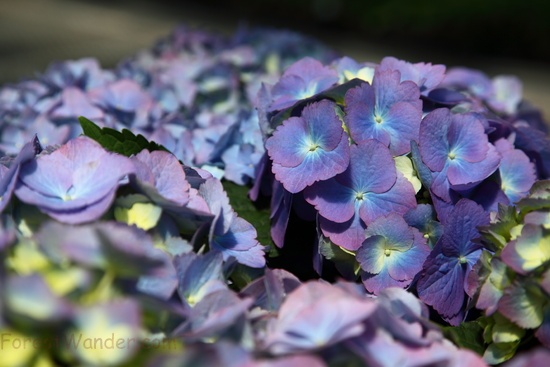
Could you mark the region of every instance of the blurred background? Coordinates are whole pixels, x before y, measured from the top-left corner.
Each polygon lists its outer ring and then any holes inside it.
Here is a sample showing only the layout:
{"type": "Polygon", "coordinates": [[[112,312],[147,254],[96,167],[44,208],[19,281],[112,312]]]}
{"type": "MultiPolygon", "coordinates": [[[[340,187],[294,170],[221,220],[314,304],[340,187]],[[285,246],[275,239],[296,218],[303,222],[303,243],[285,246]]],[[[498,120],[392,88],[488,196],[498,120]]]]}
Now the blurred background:
{"type": "Polygon", "coordinates": [[[429,0],[192,0],[155,0],[0,0],[0,84],[14,82],[44,71],[52,61],[93,57],[98,58],[104,68],[113,67],[118,61],[152,45],[154,41],[166,35],[180,23],[231,36],[240,25],[286,28],[314,36],[343,55],[348,55],[360,61],[378,62],[382,57],[390,55],[413,62],[423,61],[454,66],[460,65],[479,69],[491,76],[498,74],[514,74],[523,80],[525,98],[544,111],[546,120],[550,120],[550,2],[542,0],[448,0],[444,2],[429,0]]]}

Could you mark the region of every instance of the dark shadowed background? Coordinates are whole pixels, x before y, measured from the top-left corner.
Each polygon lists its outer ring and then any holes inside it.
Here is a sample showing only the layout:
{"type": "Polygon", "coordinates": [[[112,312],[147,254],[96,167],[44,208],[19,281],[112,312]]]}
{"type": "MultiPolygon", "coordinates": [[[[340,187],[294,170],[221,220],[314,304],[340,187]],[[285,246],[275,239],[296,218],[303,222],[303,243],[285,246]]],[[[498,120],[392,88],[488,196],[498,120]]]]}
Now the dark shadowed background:
{"type": "Polygon", "coordinates": [[[539,0],[452,0],[444,1],[422,0],[186,0],[177,1],[169,0],[147,1],[143,0],[0,0],[0,84],[14,82],[44,71],[50,62],[91,56],[98,58],[104,68],[112,67],[123,58],[152,45],[155,40],[168,34],[172,28],[181,23],[231,35],[241,24],[269,26],[299,31],[316,37],[342,54],[353,57],[360,61],[378,61],[384,56],[390,55],[413,62],[424,61],[452,66],[461,65],[480,69],[492,76],[498,74],[515,74],[523,80],[525,97],[544,111],[546,119],[550,118],[550,2],[539,0]]]}

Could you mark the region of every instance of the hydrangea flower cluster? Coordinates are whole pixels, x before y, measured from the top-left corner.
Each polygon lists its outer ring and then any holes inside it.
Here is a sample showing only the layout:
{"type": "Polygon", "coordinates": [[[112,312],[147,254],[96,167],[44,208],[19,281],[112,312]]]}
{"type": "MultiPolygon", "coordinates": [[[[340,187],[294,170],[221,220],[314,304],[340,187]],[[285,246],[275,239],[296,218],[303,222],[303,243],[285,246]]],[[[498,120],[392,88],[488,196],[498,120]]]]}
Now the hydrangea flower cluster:
{"type": "Polygon", "coordinates": [[[343,282],[333,285],[320,280],[304,282],[284,270],[265,269],[264,249],[256,239],[256,229],[233,211],[220,181],[204,170],[181,165],[175,156],[163,150],[143,150],[129,156],[110,151],[88,136],[79,136],[58,147],[43,149],[36,138],[2,169],[0,179],[5,186],[0,245],[4,260],[1,286],[2,306],[0,330],[4,361],[10,365],[22,365],[39,361],[44,365],[66,364],[107,365],[135,364],[161,366],[177,363],[184,366],[211,365],[262,366],[310,364],[324,366],[343,357],[351,363],[404,363],[421,358],[426,363],[446,362],[453,365],[465,358],[479,366],[485,365],[476,353],[458,348],[444,338],[441,330],[428,322],[427,308],[414,296],[399,288],[387,288],[375,299],[354,283],[343,282]],[[390,361],[379,353],[380,346],[397,351],[390,361]],[[16,349],[29,342],[36,346],[19,353],[16,349]],[[255,278],[240,286],[235,285],[246,276],[255,278]]]}
{"type": "MultiPolygon", "coordinates": [[[[388,56],[378,64],[357,62],[346,57],[325,65],[305,58],[292,65],[275,84],[262,86],[258,101],[262,130],[266,136],[266,157],[251,195],[254,199],[271,194],[272,238],[281,249],[295,233],[287,231],[293,220],[312,220],[316,228],[314,268],[323,277],[323,265],[336,266],[338,276],[361,281],[368,292],[377,295],[391,287],[399,287],[414,292],[446,322],[455,326],[475,317],[474,307],[481,288],[483,302],[477,308],[483,310],[490,297],[493,313],[496,306],[494,296],[486,293],[493,286],[477,287],[471,284],[488,278],[487,263],[482,277],[477,269],[491,257],[497,262],[495,275],[502,294],[505,264],[523,275],[547,263],[544,230],[526,228],[522,236],[499,255],[479,230],[494,224],[501,207],[515,208],[526,201],[532,186],[549,177],[547,167],[550,142],[541,115],[521,99],[521,83],[515,78],[501,75],[492,79],[477,71],[461,68],[447,69],[442,65],[411,63],[388,56]],[[529,259],[517,260],[525,256],[523,245],[534,249],[529,259]]],[[[528,302],[524,300],[531,288],[523,283],[507,289],[509,304],[502,306],[507,320],[519,329],[540,327],[539,341],[546,346],[543,316],[549,294],[542,280],[529,274],[529,282],[536,282],[537,317],[530,312],[531,321],[522,321],[516,312],[528,302]]],[[[486,360],[497,364],[511,357],[516,349],[499,345],[500,351],[506,350],[507,356],[489,357],[496,347],[487,350],[486,360]]],[[[519,345],[520,335],[514,342],[519,345]]]]}
{"type": "Polygon", "coordinates": [[[182,26],[152,47],[122,61],[114,70],[103,70],[93,58],[56,63],[36,78],[0,88],[0,366],[31,365],[259,366],[357,366],[482,365],[503,363],[519,353],[510,366],[529,365],[548,358],[550,318],[549,181],[550,143],[541,114],[522,100],[520,81],[507,75],[491,79],[479,71],[385,58],[379,63],[360,63],[348,57],[340,58],[313,39],[292,32],[242,28],[231,39],[182,26]]]}

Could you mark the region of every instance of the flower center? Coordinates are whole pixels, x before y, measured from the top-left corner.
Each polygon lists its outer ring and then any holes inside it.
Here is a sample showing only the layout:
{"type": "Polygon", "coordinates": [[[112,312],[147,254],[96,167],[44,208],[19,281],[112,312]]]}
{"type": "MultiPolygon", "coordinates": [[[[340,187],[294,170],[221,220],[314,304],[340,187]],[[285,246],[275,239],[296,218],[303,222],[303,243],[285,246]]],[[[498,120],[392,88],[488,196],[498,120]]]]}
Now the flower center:
{"type": "Polygon", "coordinates": [[[378,123],[379,124],[383,122],[383,120],[381,116],[377,115],[375,115],[374,119],[376,123],[378,123]]]}
{"type": "Polygon", "coordinates": [[[458,259],[461,264],[465,264],[467,262],[467,258],[464,256],[459,256],[459,258],[458,259]]]}
{"type": "Polygon", "coordinates": [[[319,145],[317,144],[311,143],[308,148],[308,151],[311,152],[315,152],[319,147],[319,145]]]}
{"type": "Polygon", "coordinates": [[[449,152],[448,154],[448,158],[452,160],[454,160],[456,158],[456,154],[453,152],[449,152]]]}
{"type": "Polygon", "coordinates": [[[364,193],[362,192],[357,192],[355,196],[355,200],[360,201],[364,200],[364,193]]]}
{"type": "Polygon", "coordinates": [[[74,199],[70,196],[72,195],[66,194],[65,194],[60,198],[64,201],[70,201],[74,199]]]}
{"type": "Polygon", "coordinates": [[[385,249],[384,252],[385,256],[388,257],[391,255],[391,250],[389,249],[385,249]]]}

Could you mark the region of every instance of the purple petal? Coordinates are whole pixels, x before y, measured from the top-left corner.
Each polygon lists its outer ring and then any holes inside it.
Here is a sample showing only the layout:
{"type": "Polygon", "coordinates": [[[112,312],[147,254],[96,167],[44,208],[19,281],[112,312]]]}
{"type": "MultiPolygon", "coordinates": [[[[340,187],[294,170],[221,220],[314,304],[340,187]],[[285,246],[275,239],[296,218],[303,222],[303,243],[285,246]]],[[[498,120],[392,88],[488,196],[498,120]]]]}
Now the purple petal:
{"type": "Polygon", "coordinates": [[[42,210],[51,210],[59,213],[63,212],[85,210],[84,207],[91,206],[90,220],[98,218],[98,208],[103,207],[105,201],[113,196],[121,178],[134,171],[134,166],[129,159],[121,155],[107,152],[96,142],[86,137],[79,137],[70,141],[50,154],[42,155],[35,160],[22,166],[18,183],[15,193],[24,202],[40,206],[42,210]],[[57,175],[51,175],[54,171],[57,175]]]}
{"type": "MultiPolygon", "coordinates": [[[[527,195],[536,178],[535,167],[524,152],[518,149],[513,149],[502,152],[497,145],[497,149],[501,153],[502,157],[499,167],[499,171],[501,180],[501,187],[505,194],[509,199],[511,203],[515,203],[527,195]]],[[[498,140],[495,144],[499,144],[498,140]]]]}
{"type": "Polygon", "coordinates": [[[446,138],[448,129],[451,121],[450,111],[444,107],[433,111],[426,115],[422,121],[420,126],[419,143],[419,147],[422,160],[430,169],[433,172],[437,172],[442,171],[448,158],[449,148],[449,144],[446,138]]]}
{"type": "Polygon", "coordinates": [[[183,168],[175,156],[170,153],[162,151],[157,151],[149,152],[146,148],[132,158],[136,168],[136,176],[140,183],[147,187],[156,189],[156,192],[166,199],[181,205],[185,205],[189,200],[189,192],[190,186],[186,179],[183,168]]]}
{"type": "Polygon", "coordinates": [[[366,226],[359,216],[357,211],[352,218],[346,222],[342,223],[337,223],[326,219],[321,216],[319,217],[319,221],[322,232],[326,237],[330,238],[332,242],[348,250],[353,251],[357,250],[365,239],[365,233],[366,226]]]}
{"type": "Polygon", "coordinates": [[[302,163],[295,167],[289,168],[273,163],[272,170],[275,176],[284,186],[290,193],[296,193],[318,181],[328,179],[344,171],[347,167],[349,163],[349,147],[347,135],[342,134],[340,144],[332,151],[308,154],[302,163]]]}
{"type": "Polygon", "coordinates": [[[396,183],[387,191],[382,193],[377,193],[369,192],[365,194],[364,199],[361,203],[359,210],[359,214],[362,220],[368,225],[380,216],[386,215],[392,212],[403,214],[416,207],[415,191],[411,183],[398,171],[396,183]]]}
{"type": "Polygon", "coordinates": [[[423,272],[417,283],[417,290],[420,299],[427,304],[432,306],[446,320],[453,325],[457,325],[461,322],[462,314],[462,308],[465,296],[464,289],[464,283],[465,269],[460,263],[457,258],[451,258],[439,253],[434,252],[427,259],[423,267],[423,272]]]}
{"type": "Polygon", "coordinates": [[[75,87],[68,87],[63,90],[61,95],[62,105],[51,112],[51,117],[56,118],[66,118],[82,116],[92,120],[97,119],[102,119],[104,115],[103,111],[99,108],[91,104],[84,92],[75,87]]]}
{"type": "Polygon", "coordinates": [[[441,137],[449,140],[449,152],[463,160],[469,162],[478,162],[484,159],[488,153],[488,139],[481,121],[475,116],[471,114],[454,114],[451,119],[452,119],[447,132],[447,136],[441,137]]]}
{"type": "Polygon", "coordinates": [[[491,143],[487,143],[488,149],[487,154],[482,161],[480,161],[473,163],[460,159],[450,160],[447,175],[449,182],[455,189],[459,190],[461,185],[466,185],[479,182],[490,176],[499,167],[500,161],[500,155],[491,143]]]}
{"type": "Polygon", "coordinates": [[[269,155],[274,163],[288,167],[295,167],[301,163],[302,163],[307,153],[304,149],[303,144],[308,135],[307,124],[303,118],[299,117],[292,117],[284,121],[282,125],[278,126],[274,133],[266,142],[266,148],[269,155]]]}

